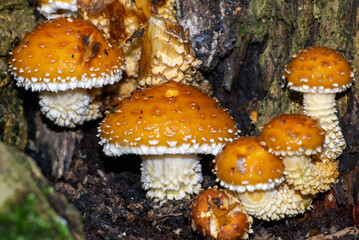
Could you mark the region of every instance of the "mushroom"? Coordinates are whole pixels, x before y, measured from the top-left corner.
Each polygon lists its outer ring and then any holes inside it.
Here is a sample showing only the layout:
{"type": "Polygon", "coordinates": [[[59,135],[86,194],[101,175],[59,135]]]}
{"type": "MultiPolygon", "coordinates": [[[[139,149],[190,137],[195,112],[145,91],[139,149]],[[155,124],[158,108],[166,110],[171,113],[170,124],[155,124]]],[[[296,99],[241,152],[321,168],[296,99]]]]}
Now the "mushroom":
{"type": "Polygon", "coordinates": [[[274,155],[283,157],[283,162],[285,167],[287,183],[295,185],[295,189],[301,190],[303,194],[316,194],[317,192],[326,191],[331,186],[327,184],[327,179],[323,179],[320,175],[327,176],[332,180],[337,171],[329,173],[325,173],[316,168],[320,162],[313,163],[310,156],[321,152],[324,143],[325,133],[318,123],[318,121],[308,116],[301,114],[284,114],[271,120],[263,127],[263,131],[260,137],[260,143],[264,146],[268,147],[268,151],[274,154],[274,155]],[[322,179],[325,184],[323,186],[322,179]]]}
{"type": "Polygon", "coordinates": [[[189,32],[184,33],[183,27],[156,16],[150,16],[145,29],[142,42],[142,48],[140,61],[139,78],[139,84],[143,86],[146,85],[153,85],[162,83],[171,80],[184,83],[190,83],[195,80],[192,76],[196,69],[202,62],[194,57],[193,52],[187,40],[189,32]]]}
{"type": "Polygon", "coordinates": [[[120,156],[124,154],[140,154],[142,159],[141,170],[141,179],[143,188],[147,191],[147,197],[159,201],[185,198],[192,194],[198,193],[200,189],[200,183],[202,179],[201,168],[197,154],[218,154],[224,145],[238,136],[236,124],[232,117],[220,106],[218,102],[190,86],[171,81],[163,84],[154,86],[147,89],[134,91],[131,97],[123,99],[115,108],[107,113],[99,128],[100,143],[103,147],[104,153],[109,156],[120,156]]]}
{"type": "Polygon", "coordinates": [[[268,152],[265,147],[261,146],[257,137],[242,137],[228,144],[215,159],[215,164],[214,171],[217,177],[217,181],[219,181],[222,186],[230,190],[239,192],[252,191],[260,189],[264,190],[273,189],[275,186],[280,184],[284,179],[283,175],[284,171],[284,167],[282,161],[274,155],[268,152]]]}
{"type": "Polygon", "coordinates": [[[323,167],[320,161],[312,161],[311,156],[321,153],[325,138],[325,131],[322,129],[317,120],[302,114],[285,114],[272,119],[263,127],[263,131],[260,137],[260,143],[264,146],[268,147],[268,151],[283,158],[283,163],[285,167],[286,179],[289,184],[293,184],[296,190],[300,190],[302,194],[314,194],[329,190],[331,184],[335,182],[338,176],[338,171],[335,167],[335,161],[327,167],[323,167]],[[331,171],[326,172],[325,170],[331,171]]]}
{"type": "Polygon", "coordinates": [[[351,86],[354,75],[353,69],[345,58],[341,54],[334,50],[326,47],[319,46],[315,47],[310,47],[302,51],[297,55],[292,57],[293,59],[286,67],[284,76],[287,80],[289,88],[295,91],[303,92],[304,102],[304,113],[309,116],[318,119],[320,124],[326,132],[325,139],[326,147],[321,154],[321,160],[327,162],[335,159],[340,156],[343,150],[346,146],[345,140],[341,131],[336,113],[335,103],[335,94],[346,90],[351,86]]]}
{"type": "Polygon", "coordinates": [[[76,15],[78,10],[77,7],[77,0],[38,0],[38,5],[37,9],[40,13],[49,18],[53,18],[57,16],[68,17],[74,15],[76,15]]]}
{"type": "Polygon", "coordinates": [[[70,18],[58,18],[39,25],[31,32],[27,34],[18,46],[14,48],[9,62],[11,71],[17,81],[17,85],[33,91],[39,91],[40,103],[42,113],[56,124],[65,127],[74,127],[81,124],[85,121],[94,119],[99,116],[98,107],[92,104],[94,99],[100,92],[92,89],[120,81],[125,60],[122,49],[116,45],[112,45],[94,25],[82,19],[72,17],[70,18]]]}
{"type": "Polygon", "coordinates": [[[305,212],[306,210],[311,208],[311,205],[315,195],[302,195],[300,191],[296,190],[285,182],[284,181],[281,185],[277,186],[273,189],[267,190],[256,190],[252,192],[237,193],[233,193],[234,196],[238,198],[249,215],[253,216],[253,217],[267,221],[274,220],[279,220],[288,217],[292,217],[305,212]]]}
{"type": "Polygon", "coordinates": [[[258,137],[242,137],[226,145],[219,155],[216,157],[214,170],[222,186],[229,189],[235,197],[240,199],[248,214],[260,219],[267,220],[277,220],[289,216],[293,216],[303,212],[309,207],[314,196],[304,196],[299,192],[288,186],[283,177],[284,171],[284,167],[282,161],[274,155],[268,151],[266,147],[261,145],[258,137]]]}
{"type": "Polygon", "coordinates": [[[216,186],[214,188],[205,190],[199,193],[191,205],[191,211],[192,227],[194,231],[198,231],[205,237],[212,237],[215,239],[248,239],[248,233],[252,233],[251,225],[253,221],[251,217],[247,215],[245,210],[239,201],[229,193],[223,190],[219,190],[216,186]]]}

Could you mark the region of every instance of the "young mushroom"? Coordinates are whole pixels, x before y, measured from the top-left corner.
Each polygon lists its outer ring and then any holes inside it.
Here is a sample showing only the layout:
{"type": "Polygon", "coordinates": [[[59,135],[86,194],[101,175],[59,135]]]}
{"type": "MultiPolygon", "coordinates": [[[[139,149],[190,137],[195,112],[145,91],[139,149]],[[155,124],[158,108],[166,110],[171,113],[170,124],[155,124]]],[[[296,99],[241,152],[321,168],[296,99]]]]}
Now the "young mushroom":
{"type": "Polygon", "coordinates": [[[224,145],[237,137],[237,131],[236,124],[232,117],[220,106],[218,102],[190,86],[171,81],[163,84],[154,86],[147,89],[134,91],[131,97],[123,99],[113,110],[107,113],[99,128],[100,143],[103,147],[104,153],[109,156],[120,156],[124,154],[138,154],[142,156],[141,179],[143,187],[147,192],[147,197],[161,201],[184,198],[199,192],[202,178],[198,154],[218,154],[224,145]]]}
{"type": "Polygon", "coordinates": [[[284,167],[282,161],[274,155],[270,153],[259,143],[259,139],[255,137],[242,137],[227,145],[215,159],[215,164],[214,171],[221,185],[226,188],[233,191],[241,192],[259,190],[259,189],[264,190],[272,189],[283,181],[284,167]]]}
{"type": "Polygon", "coordinates": [[[82,19],[72,17],[70,18],[59,18],[40,24],[31,32],[25,36],[18,46],[14,48],[9,63],[11,71],[17,81],[17,85],[33,91],[39,91],[40,103],[42,113],[56,124],[63,127],[74,127],[88,121],[96,118],[100,115],[98,107],[92,103],[99,91],[93,89],[120,81],[125,60],[122,49],[116,45],[112,45],[94,25],[82,19]]]}
{"type": "Polygon", "coordinates": [[[264,146],[268,147],[268,151],[277,156],[282,156],[285,169],[287,182],[294,185],[294,188],[300,190],[302,194],[314,194],[329,190],[332,183],[336,182],[339,173],[335,166],[337,166],[337,161],[331,161],[334,163],[327,163],[327,166],[323,165],[321,161],[316,161],[312,160],[311,156],[320,153],[324,144],[325,132],[320,126],[317,120],[302,114],[285,114],[272,119],[263,127],[263,131],[260,137],[260,143],[264,146]]]}
{"type": "Polygon", "coordinates": [[[288,187],[286,182],[283,182],[284,167],[282,161],[274,155],[269,152],[265,147],[260,144],[259,138],[255,137],[242,137],[225,146],[225,147],[215,160],[215,172],[222,186],[231,190],[233,195],[240,199],[248,214],[260,219],[267,220],[277,220],[289,216],[293,216],[303,212],[310,206],[313,196],[307,196],[303,197],[300,192],[288,187]]]}
{"type": "Polygon", "coordinates": [[[191,206],[191,211],[192,227],[194,231],[197,231],[205,237],[212,237],[215,239],[227,240],[242,239],[248,239],[248,233],[252,233],[251,225],[253,221],[251,217],[247,215],[245,210],[239,201],[229,193],[223,190],[219,190],[216,186],[214,188],[205,190],[199,193],[197,197],[194,200],[191,206]]]}
{"type": "Polygon", "coordinates": [[[303,92],[304,102],[304,113],[309,116],[318,119],[320,124],[326,132],[325,139],[326,147],[322,152],[320,157],[322,161],[329,161],[334,160],[340,156],[346,144],[337,118],[335,104],[336,106],[335,97],[336,93],[343,92],[351,86],[354,73],[352,68],[347,60],[341,54],[334,50],[326,47],[319,46],[315,47],[310,47],[300,52],[298,55],[294,56],[292,61],[287,65],[284,76],[287,80],[289,88],[295,91],[303,92]]]}

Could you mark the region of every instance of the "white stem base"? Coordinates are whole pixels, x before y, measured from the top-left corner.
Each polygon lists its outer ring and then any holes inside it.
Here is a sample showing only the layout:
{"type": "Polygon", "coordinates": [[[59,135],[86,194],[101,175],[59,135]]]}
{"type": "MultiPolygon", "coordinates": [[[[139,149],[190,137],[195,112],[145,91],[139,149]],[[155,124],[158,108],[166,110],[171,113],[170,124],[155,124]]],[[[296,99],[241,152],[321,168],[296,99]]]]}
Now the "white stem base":
{"type": "Polygon", "coordinates": [[[339,123],[336,112],[335,94],[305,93],[304,96],[304,113],[309,116],[318,119],[320,126],[326,131],[325,138],[325,145],[323,151],[320,155],[320,159],[325,162],[329,161],[334,160],[339,157],[342,153],[346,146],[346,143],[340,128],[339,123]]]}
{"type": "Polygon", "coordinates": [[[44,91],[39,94],[40,99],[39,103],[41,107],[41,111],[46,117],[52,121],[57,125],[63,127],[76,127],[77,125],[81,125],[86,121],[94,119],[98,117],[100,113],[99,108],[100,107],[90,103],[96,97],[92,95],[85,89],[78,89],[74,90],[70,90],[58,92],[54,92],[44,91]]]}
{"type": "Polygon", "coordinates": [[[179,200],[188,197],[193,194],[197,194],[200,190],[202,181],[201,166],[199,162],[199,158],[195,154],[181,155],[176,155],[167,154],[163,155],[142,155],[141,174],[142,187],[147,191],[147,197],[156,201],[164,202],[168,200],[179,200]]]}

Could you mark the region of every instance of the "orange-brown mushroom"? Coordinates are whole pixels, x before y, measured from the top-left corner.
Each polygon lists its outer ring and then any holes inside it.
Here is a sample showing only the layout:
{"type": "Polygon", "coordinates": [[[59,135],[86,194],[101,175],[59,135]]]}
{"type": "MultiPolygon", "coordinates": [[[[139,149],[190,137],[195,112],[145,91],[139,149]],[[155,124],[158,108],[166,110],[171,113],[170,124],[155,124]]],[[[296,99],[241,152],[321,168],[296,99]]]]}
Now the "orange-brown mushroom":
{"type": "Polygon", "coordinates": [[[125,61],[122,49],[116,45],[112,44],[94,25],[82,19],[72,17],[70,18],[58,18],[39,25],[31,32],[25,36],[18,46],[14,48],[10,60],[10,70],[17,81],[17,85],[31,90],[40,92],[40,104],[42,113],[56,124],[60,126],[73,127],[80,125],[85,121],[99,117],[98,107],[94,107],[91,103],[98,92],[88,90],[117,82],[122,79],[122,72],[125,61]]]}
{"type": "Polygon", "coordinates": [[[156,200],[165,201],[169,199],[180,199],[199,192],[202,178],[197,154],[217,154],[225,144],[233,140],[237,135],[236,123],[228,113],[220,106],[218,102],[190,86],[171,81],[163,84],[154,86],[147,89],[134,91],[131,97],[124,99],[111,111],[107,113],[99,128],[99,134],[104,153],[110,156],[120,156],[124,154],[141,154],[143,160],[141,169],[142,173],[141,179],[144,187],[148,191],[147,196],[156,200]]]}
{"type": "Polygon", "coordinates": [[[248,239],[248,233],[252,233],[251,226],[253,221],[251,217],[246,214],[246,212],[240,202],[229,193],[214,187],[214,188],[203,191],[196,197],[191,206],[192,227],[194,231],[198,231],[205,237],[212,237],[215,239],[229,240],[240,239],[248,239]]]}
{"type": "Polygon", "coordinates": [[[274,155],[268,152],[268,150],[261,146],[257,137],[241,137],[231,143],[226,145],[219,155],[215,159],[215,164],[214,171],[221,185],[233,191],[241,192],[248,191],[252,191],[260,189],[264,190],[271,189],[280,184],[284,179],[283,175],[284,171],[284,166],[281,160],[274,155]]]}
{"type": "Polygon", "coordinates": [[[331,184],[335,182],[338,175],[338,169],[331,167],[323,168],[321,161],[312,161],[311,156],[320,153],[324,144],[325,136],[325,132],[320,126],[317,120],[302,114],[284,114],[271,120],[263,127],[263,131],[260,137],[260,144],[268,147],[269,151],[278,156],[283,157],[283,161],[285,168],[287,182],[294,185],[294,188],[300,190],[304,194],[315,194],[329,189],[331,184]],[[330,170],[330,172],[325,172],[325,170],[330,170]]]}
{"type": "Polygon", "coordinates": [[[335,160],[342,152],[346,145],[343,135],[341,131],[336,113],[335,103],[335,94],[339,92],[343,92],[351,86],[354,75],[353,70],[348,61],[341,54],[334,50],[326,47],[316,46],[318,47],[310,47],[302,51],[297,55],[293,59],[287,66],[285,72],[285,78],[287,79],[289,88],[296,91],[303,92],[304,102],[304,110],[305,114],[317,119],[326,132],[325,139],[326,147],[321,155],[322,161],[326,161],[335,160]]]}

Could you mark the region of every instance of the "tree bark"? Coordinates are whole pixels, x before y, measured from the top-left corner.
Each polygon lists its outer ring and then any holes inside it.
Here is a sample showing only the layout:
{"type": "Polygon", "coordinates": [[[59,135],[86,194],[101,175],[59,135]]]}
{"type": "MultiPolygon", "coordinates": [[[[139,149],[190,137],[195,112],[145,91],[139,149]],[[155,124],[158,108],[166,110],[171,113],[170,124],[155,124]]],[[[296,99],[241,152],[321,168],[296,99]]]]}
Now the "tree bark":
{"type": "Polygon", "coordinates": [[[28,6],[28,2],[25,0],[12,0],[8,1],[0,1],[0,65],[0,140],[14,145],[19,149],[24,150],[27,140],[27,127],[23,112],[22,100],[19,96],[19,92],[15,87],[15,85],[10,76],[7,69],[7,62],[6,58],[8,55],[10,50],[23,38],[25,34],[33,29],[35,25],[35,20],[33,12],[28,6]]]}

